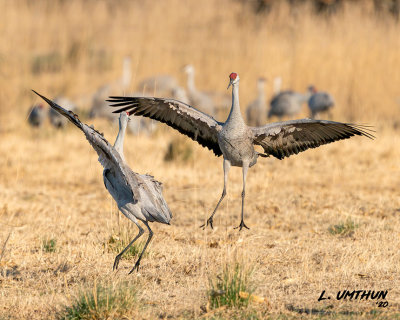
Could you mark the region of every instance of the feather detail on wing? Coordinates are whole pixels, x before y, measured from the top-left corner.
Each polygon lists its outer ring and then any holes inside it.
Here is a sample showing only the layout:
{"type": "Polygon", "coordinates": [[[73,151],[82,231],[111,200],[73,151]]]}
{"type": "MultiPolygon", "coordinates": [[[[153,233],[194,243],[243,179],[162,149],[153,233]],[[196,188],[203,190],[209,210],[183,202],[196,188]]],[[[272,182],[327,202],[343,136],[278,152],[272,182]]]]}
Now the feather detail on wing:
{"type": "Polygon", "coordinates": [[[368,126],[343,123],[338,122],[321,120],[303,119],[272,123],[262,127],[251,127],[254,136],[253,139],[254,144],[262,146],[266,154],[272,155],[278,159],[282,159],[306,150],[310,148],[314,148],[336,141],[349,138],[356,135],[365,136],[371,139],[375,138],[372,133],[374,131],[368,126]]]}
{"type": "Polygon", "coordinates": [[[111,107],[122,107],[113,112],[118,113],[127,110],[130,114],[147,117],[162,122],[184,134],[201,145],[213,151],[216,156],[221,156],[222,152],[218,144],[218,131],[221,130],[221,124],[210,116],[182,102],[176,100],[159,98],[145,97],[111,97],[107,101],[111,102],[111,107]]]}
{"type": "Polygon", "coordinates": [[[109,142],[105,139],[103,135],[92,127],[82,123],[76,114],[63,108],[51,100],[32,90],[35,93],[47,102],[50,106],[52,108],[64,116],[81,130],[83,131],[88,141],[99,156],[98,160],[105,169],[113,168],[114,170],[119,171],[127,186],[131,189],[134,202],[135,203],[141,198],[137,184],[129,176],[127,169],[127,167],[119,154],[109,142]]]}

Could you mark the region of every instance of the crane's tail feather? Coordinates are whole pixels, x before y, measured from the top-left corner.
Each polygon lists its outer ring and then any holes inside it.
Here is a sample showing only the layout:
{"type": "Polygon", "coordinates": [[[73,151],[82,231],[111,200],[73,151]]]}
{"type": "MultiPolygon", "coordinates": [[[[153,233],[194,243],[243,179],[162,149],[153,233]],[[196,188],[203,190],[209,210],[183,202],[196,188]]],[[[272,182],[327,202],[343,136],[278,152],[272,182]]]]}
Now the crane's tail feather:
{"type": "Polygon", "coordinates": [[[62,115],[64,116],[79,128],[81,129],[82,128],[82,124],[77,115],[71,111],[65,109],[57,104],[51,100],[45,97],[34,90],[32,90],[32,91],[48,103],[50,106],[52,108],[62,115]]]}

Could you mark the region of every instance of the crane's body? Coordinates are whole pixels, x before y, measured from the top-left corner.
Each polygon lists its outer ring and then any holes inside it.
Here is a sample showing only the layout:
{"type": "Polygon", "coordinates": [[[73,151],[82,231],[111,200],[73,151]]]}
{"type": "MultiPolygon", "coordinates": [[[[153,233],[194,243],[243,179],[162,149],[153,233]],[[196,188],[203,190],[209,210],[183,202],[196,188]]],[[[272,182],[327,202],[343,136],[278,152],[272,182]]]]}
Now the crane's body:
{"type": "Polygon", "coordinates": [[[243,181],[241,220],[238,229],[248,228],[244,222],[245,183],[248,168],[255,165],[259,156],[266,157],[271,155],[277,158],[282,159],[291,155],[335,141],[349,138],[355,135],[362,135],[370,138],[374,138],[368,131],[368,127],[329,121],[304,119],[272,123],[259,127],[250,127],[246,125],[240,112],[239,97],[239,76],[235,73],[231,73],[229,86],[232,85],[232,104],[230,113],[225,123],[218,122],[210,116],[192,107],[175,100],[159,98],[117,97],[111,97],[108,101],[112,102],[112,107],[120,107],[116,113],[128,110],[130,114],[141,115],[164,123],[193,139],[203,146],[213,151],[216,156],[223,156],[224,186],[222,194],[212,214],[204,226],[209,225],[213,228],[213,217],[226,194],[227,177],[231,165],[242,167],[243,181]],[[254,149],[254,145],[259,145],[264,149],[264,153],[259,153],[254,149]]]}
{"type": "Polygon", "coordinates": [[[252,126],[259,126],[265,123],[266,110],[265,91],[264,89],[265,85],[265,78],[260,78],[257,82],[257,88],[258,94],[256,99],[250,103],[246,109],[246,113],[247,123],[252,126]]]}
{"type": "Polygon", "coordinates": [[[115,121],[119,118],[110,112],[110,111],[106,103],[105,104],[105,99],[111,94],[118,92],[126,93],[130,88],[131,80],[132,76],[131,69],[131,59],[128,57],[124,57],[122,67],[122,72],[121,76],[113,82],[105,84],[99,87],[92,97],[91,108],[89,114],[90,118],[105,118],[111,121],[115,121]]]}
{"type": "Polygon", "coordinates": [[[129,118],[128,113],[122,113],[119,118],[120,129],[113,147],[104,137],[104,136],[93,128],[81,122],[76,114],[63,108],[54,102],[35,92],[41,97],[55,110],[65,117],[81,130],[85,134],[86,138],[98,155],[98,159],[104,169],[103,174],[104,185],[116,202],[119,209],[126,217],[136,224],[139,229],[139,233],[131,242],[116,258],[114,264],[114,270],[118,267],[119,260],[123,254],[144,232],[138,221],[139,220],[145,224],[149,231],[149,236],[144,248],[131,272],[138,268],[143,254],[152,237],[152,232],[147,222],[157,222],[169,224],[172,216],[167,204],[162,195],[162,184],[149,175],[144,175],[133,172],[125,162],[123,151],[123,142],[129,118]]]}
{"type": "Polygon", "coordinates": [[[308,100],[310,95],[308,92],[304,94],[295,92],[291,90],[287,90],[281,92],[272,98],[270,102],[270,109],[268,113],[268,118],[275,116],[279,118],[283,118],[285,116],[292,117],[301,111],[302,105],[304,103],[308,100]]]}
{"type": "Polygon", "coordinates": [[[28,123],[33,127],[40,127],[43,123],[45,119],[45,113],[44,106],[41,104],[35,104],[29,109],[28,116],[28,123]]]}
{"type": "MultiPolygon", "coordinates": [[[[49,108],[48,117],[49,115],[50,122],[54,127],[59,129],[64,128],[68,121],[67,119],[54,109],[53,108],[49,108]]],[[[64,97],[58,97],[54,99],[54,102],[59,105],[63,105],[66,109],[70,111],[74,111],[76,109],[76,105],[71,101],[68,99],[64,97]]]]}
{"type": "Polygon", "coordinates": [[[191,105],[196,105],[200,110],[213,116],[216,114],[216,109],[212,97],[208,94],[204,92],[197,90],[194,79],[195,73],[194,67],[191,65],[187,65],[184,67],[184,71],[187,75],[187,90],[189,101],[191,105]]]}
{"type": "Polygon", "coordinates": [[[310,86],[309,89],[312,94],[309,99],[308,101],[308,105],[310,110],[311,115],[310,115],[312,119],[316,118],[319,114],[325,112],[329,112],[332,107],[334,106],[335,102],[333,98],[329,93],[320,91],[317,91],[314,86],[310,86]]]}

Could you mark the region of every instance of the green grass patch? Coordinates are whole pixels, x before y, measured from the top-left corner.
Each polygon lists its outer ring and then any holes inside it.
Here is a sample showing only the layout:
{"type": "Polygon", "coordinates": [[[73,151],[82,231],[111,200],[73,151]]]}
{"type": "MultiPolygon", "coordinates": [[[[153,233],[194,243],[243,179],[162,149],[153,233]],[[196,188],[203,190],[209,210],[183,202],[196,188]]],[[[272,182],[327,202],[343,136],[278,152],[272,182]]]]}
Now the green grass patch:
{"type": "Polygon", "coordinates": [[[233,264],[235,265],[226,265],[221,273],[214,278],[209,280],[209,288],[208,293],[209,305],[211,309],[220,308],[218,307],[226,306],[230,308],[240,308],[248,306],[250,296],[254,290],[251,280],[251,276],[252,270],[248,270],[238,263],[233,264]],[[246,298],[241,297],[241,292],[248,293],[248,297],[246,298]]]}
{"type": "Polygon", "coordinates": [[[59,315],[58,319],[72,320],[89,319],[93,320],[108,319],[114,319],[129,318],[135,308],[136,302],[136,287],[131,283],[125,282],[117,285],[110,284],[100,285],[94,284],[93,288],[81,290],[75,299],[71,306],[66,307],[59,315]]]}
{"type": "Polygon", "coordinates": [[[42,247],[43,251],[47,252],[52,253],[56,252],[57,248],[57,240],[53,238],[48,239],[48,238],[42,240],[42,247]]]}
{"type": "Polygon", "coordinates": [[[329,233],[333,235],[339,235],[348,236],[353,234],[355,230],[356,229],[360,226],[359,225],[349,218],[346,221],[336,225],[330,226],[328,229],[329,233]]]}

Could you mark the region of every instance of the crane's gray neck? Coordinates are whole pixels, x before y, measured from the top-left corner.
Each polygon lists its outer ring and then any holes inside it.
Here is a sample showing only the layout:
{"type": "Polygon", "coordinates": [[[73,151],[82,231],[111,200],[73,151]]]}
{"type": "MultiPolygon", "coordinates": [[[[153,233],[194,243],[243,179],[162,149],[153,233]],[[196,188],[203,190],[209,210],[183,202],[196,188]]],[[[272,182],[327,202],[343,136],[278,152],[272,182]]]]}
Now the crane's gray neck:
{"type": "Polygon", "coordinates": [[[228,117],[227,122],[236,121],[234,122],[240,123],[244,123],[244,121],[242,117],[239,102],[239,82],[232,84],[232,104],[229,116],[228,117]]]}
{"type": "Polygon", "coordinates": [[[190,70],[187,73],[187,87],[190,93],[191,92],[195,92],[196,90],[194,79],[194,71],[190,70]]]}
{"type": "Polygon", "coordinates": [[[258,94],[258,98],[260,101],[264,101],[265,99],[265,93],[264,86],[264,82],[260,82],[262,81],[258,82],[257,86],[258,94]]]}
{"type": "Polygon", "coordinates": [[[114,145],[115,150],[118,152],[121,157],[124,162],[125,160],[123,150],[123,146],[126,129],[128,120],[128,117],[124,118],[121,116],[120,115],[119,122],[119,131],[116,139],[114,145]]]}
{"type": "Polygon", "coordinates": [[[274,79],[274,94],[276,95],[280,93],[281,89],[281,83],[282,81],[280,77],[278,77],[274,79]]]}
{"type": "Polygon", "coordinates": [[[122,85],[124,89],[128,89],[130,85],[132,76],[131,69],[131,65],[130,58],[125,58],[123,64],[122,83],[122,85]]]}

